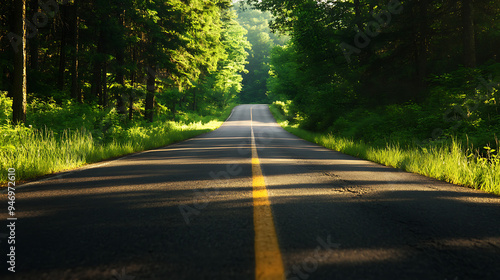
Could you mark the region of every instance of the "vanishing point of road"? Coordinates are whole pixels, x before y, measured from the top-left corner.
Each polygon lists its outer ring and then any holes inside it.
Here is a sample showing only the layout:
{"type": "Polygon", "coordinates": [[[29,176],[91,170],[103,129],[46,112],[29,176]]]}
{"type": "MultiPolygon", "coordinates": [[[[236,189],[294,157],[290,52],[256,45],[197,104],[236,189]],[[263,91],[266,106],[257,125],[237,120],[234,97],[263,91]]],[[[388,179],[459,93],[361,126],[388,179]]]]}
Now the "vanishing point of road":
{"type": "Polygon", "coordinates": [[[322,148],[287,133],[276,124],[266,105],[241,105],[234,109],[229,119],[217,130],[176,144],[91,165],[19,187],[16,191],[15,273],[8,272],[7,255],[7,195],[2,192],[0,219],[5,222],[0,231],[1,264],[0,279],[103,279],[132,280],[163,279],[355,279],[500,279],[500,197],[403,172],[322,148]]]}

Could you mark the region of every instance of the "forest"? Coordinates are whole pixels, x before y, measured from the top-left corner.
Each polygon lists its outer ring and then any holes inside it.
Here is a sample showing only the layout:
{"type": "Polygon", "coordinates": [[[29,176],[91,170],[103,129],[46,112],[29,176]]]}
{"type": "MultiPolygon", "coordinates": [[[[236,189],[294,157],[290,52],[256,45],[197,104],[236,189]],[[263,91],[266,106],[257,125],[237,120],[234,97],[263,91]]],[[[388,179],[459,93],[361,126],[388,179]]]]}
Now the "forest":
{"type": "Polygon", "coordinates": [[[437,138],[461,131],[487,128],[488,134],[481,135],[483,142],[491,141],[499,120],[497,96],[500,52],[500,2],[495,1],[280,1],[258,1],[255,5],[273,12],[275,17],[272,25],[274,29],[289,33],[292,39],[288,45],[274,49],[271,58],[271,76],[269,82],[269,90],[275,100],[292,100],[292,108],[305,128],[316,130],[350,131],[354,137],[386,138],[401,128],[414,128],[410,135],[400,135],[405,138],[412,135],[419,139],[437,138]],[[366,126],[357,128],[353,127],[348,122],[365,118],[366,126]],[[432,129],[441,127],[443,131],[433,133],[432,129]],[[404,115],[406,123],[400,120],[404,115]]]}
{"type": "MultiPolygon", "coordinates": [[[[198,108],[223,107],[234,99],[241,86],[241,75],[245,65],[247,43],[244,29],[235,21],[236,15],[229,1],[191,1],[187,3],[180,1],[46,1],[11,1],[10,5],[2,5],[2,42],[2,63],[3,73],[0,87],[16,100],[19,93],[16,80],[18,56],[26,57],[28,98],[43,101],[53,100],[59,103],[70,98],[73,102],[95,104],[103,108],[115,107],[120,114],[128,113],[129,120],[133,118],[135,99],[145,98],[144,118],[153,122],[154,110],[161,110],[162,106],[174,115],[178,108],[191,107],[194,111],[198,108]],[[25,18],[26,47],[21,40],[22,28],[23,18],[25,18]],[[199,97],[198,92],[208,93],[199,97]]],[[[12,121],[24,121],[25,117],[21,114],[12,121]]]]}
{"type": "MultiPolygon", "coordinates": [[[[272,13],[273,19],[270,25],[272,29],[286,34],[291,38],[287,45],[273,48],[270,58],[270,76],[268,80],[268,95],[290,126],[317,132],[326,137],[356,141],[362,146],[367,144],[374,149],[395,150],[383,156],[368,156],[365,148],[356,148],[350,153],[389,165],[464,185],[497,189],[500,184],[497,153],[500,130],[499,98],[500,66],[500,1],[432,1],[424,0],[402,1],[355,0],[351,1],[269,0],[260,1],[248,0],[248,4],[272,13]],[[472,171],[472,166],[462,173],[455,171],[463,169],[463,161],[467,167],[472,161],[484,167],[484,172],[472,171]],[[417,163],[415,153],[427,154],[434,150],[435,154],[417,163]],[[434,169],[450,169],[443,173],[436,173],[434,169]],[[443,160],[452,154],[458,157],[443,160]],[[459,174],[445,175],[446,172],[459,174]],[[409,153],[406,157],[399,154],[409,153]]],[[[342,144],[332,146],[338,150],[342,144]]]]}

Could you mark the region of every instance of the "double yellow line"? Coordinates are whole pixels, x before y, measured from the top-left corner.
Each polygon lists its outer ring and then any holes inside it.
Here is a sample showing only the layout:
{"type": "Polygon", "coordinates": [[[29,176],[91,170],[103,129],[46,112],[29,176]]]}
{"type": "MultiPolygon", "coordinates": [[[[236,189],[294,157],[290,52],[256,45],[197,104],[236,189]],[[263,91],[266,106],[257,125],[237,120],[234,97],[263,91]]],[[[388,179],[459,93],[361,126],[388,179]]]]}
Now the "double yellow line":
{"type": "Polygon", "coordinates": [[[251,125],[252,175],[254,220],[255,242],[256,279],[261,280],[266,279],[281,280],[285,279],[283,262],[278,242],[267,190],[261,168],[254,137],[252,108],[250,109],[251,125]]]}

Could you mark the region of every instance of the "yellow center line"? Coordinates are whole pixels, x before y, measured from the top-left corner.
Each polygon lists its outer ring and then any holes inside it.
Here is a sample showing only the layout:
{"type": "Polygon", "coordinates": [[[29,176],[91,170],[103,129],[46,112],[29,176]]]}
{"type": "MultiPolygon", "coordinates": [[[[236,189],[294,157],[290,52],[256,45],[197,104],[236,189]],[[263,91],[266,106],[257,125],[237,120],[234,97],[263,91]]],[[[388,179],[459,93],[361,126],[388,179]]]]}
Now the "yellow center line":
{"type": "Polygon", "coordinates": [[[252,107],[250,111],[251,119],[251,137],[252,159],[253,195],[254,217],[255,241],[256,280],[261,280],[266,279],[281,280],[285,279],[284,270],[281,253],[279,247],[278,241],[267,191],[261,169],[254,137],[253,124],[252,107]]]}

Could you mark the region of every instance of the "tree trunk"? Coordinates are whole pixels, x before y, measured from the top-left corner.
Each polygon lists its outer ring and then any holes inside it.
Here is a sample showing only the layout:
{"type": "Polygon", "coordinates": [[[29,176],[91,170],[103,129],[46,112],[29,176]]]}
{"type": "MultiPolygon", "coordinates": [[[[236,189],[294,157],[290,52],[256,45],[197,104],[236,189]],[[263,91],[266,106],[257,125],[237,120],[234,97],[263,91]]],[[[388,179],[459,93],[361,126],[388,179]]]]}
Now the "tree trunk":
{"type": "Polygon", "coordinates": [[[428,0],[418,0],[417,15],[417,21],[416,27],[417,27],[415,39],[415,56],[416,62],[417,82],[418,90],[417,94],[426,88],[427,68],[427,48],[429,32],[428,31],[428,0]]]}
{"type": "Polygon", "coordinates": [[[185,105],[186,96],[183,92],[180,100],[179,103],[179,107],[182,111],[182,107],[184,103],[185,105]]]}
{"type": "Polygon", "coordinates": [[[101,65],[100,61],[95,60],[93,66],[93,81],[91,87],[91,96],[93,100],[100,99],[102,95],[101,73],[101,65]]]}
{"type": "Polygon", "coordinates": [[[101,56],[103,52],[104,45],[103,31],[99,29],[99,35],[97,35],[97,47],[95,57],[93,64],[93,82],[91,86],[91,94],[93,99],[95,100],[97,99],[102,106],[102,60],[101,56]]]}
{"type": "Polygon", "coordinates": [[[473,15],[473,0],[462,0],[462,11],[463,33],[463,50],[464,66],[473,68],[476,67],[476,58],[474,26],[473,15]]]}
{"type": "Polygon", "coordinates": [[[126,108],[124,100],[124,98],[122,95],[124,87],[124,73],[123,69],[124,65],[124,49],[120,48],[116,51],[118,51],[116,58],[118,68],[116,72],[116,76],[115,81],[122,86],[120,92],[116,92],[116,102],[117,112],[120,114],[125,114],[126,112],[126,108]]]}
{"type": "Polygon", "coordinates": [[[77,1],[72,5],[70,9],[71,19],[70,24],[71,22],[70,30],[71,30],[70,34],[72,35],[71,40],[72,50],[71,73],[71,97],[81,103],[82,99],[81,93],[79,85],[78,61],[79,45],[79,37],[78,22],[79,22],[77,1]]]}
{"type": "Polygon", "coordinates": [[[61,27],[61,39],[60,46],[59,63],[59,67],[57,79],[57,86],[60,91],[64,90],[64,80],[66,64],[66,49],[68,30],[68,6],[64,5],[61,5],[60,8],[61,20],[62,18],[61,27]]]}
{"type": "Polygon", "coordinates": [[[107,64],[105,61],[102,65],[102,101],[101,105],[104,107],[107,107],[108,105],[108,100],[107,81],[107,64]]]}
{"type": "Polygon", "coordinates": [[[150,64],[150,71],[147,71],[147,90],[145,104],[145,119],[149,121],[149,122],[153,122],[154,114],[155,91],[155,88],[156,68],[150,64]]]}
{"type": "MultiPolygon", "coordinates": [[[[27,37],[30,36],[30,38],[27,38],[27,48],[29,54],[27,58],[27,65],[29,65],[30,70],[28,83],[27,86],[27,90],[34,92],[38,90],[39,80],[39,76],[38,72],[39,66],[39,45],[38,32],[34,32],[31,30],[32,34],[30,35],[30,31],[27,26],[27,37]]],[[[34,16],[38,11],[38,0],[29,0],[27,8],[29,8],[27,11],[27,18],[32,20],[34,16]]]]}
{"type": "MultiPolygon", "coordinates": [[[[116,76],[115,80],[118,84],[122,85],[122,90],[124,87],[124,68],[125,46],[125,42],[122,46],[121,44],[117,49],[116,59],[117,63],[116,76]]],[[[126,109],[124,99],[121,92],[117,92],[116,95],[117,105],[116,103],[118,114],[126,114],[126,109]]],[[[119,16],[119,22],[121,27],[124,27],[125,24],[124,19],[124,11],[122,11],[119,16]]],[[[122,38],[125,36],[122,32],[121,36],[122,38]]]]}
{"type": "MultiPolygon", "coordinates": [[[[129,120],[132,120],[133,114],[133,106],[134,96],[134,92],[131,90],[129,94],[129,120]]],[[[132,88],[134,88],[135,80],[135,70],[133,71],[131,71],[131,84],[132,88]]],[[[135,47],[132,47],[132,61],[136,62],[136,51],[135,47]]]]}
{"type": "Polygon", "coordinates": [[[134,97],[133,99],[132,91],[129,96],[129,106],[128,111],[129,109],[129,117],[128,115],[129,120],[132,120],[133,116],[133,105],[134,97]]]}
{"type": "Polygon", "coordinates": [[[15,21],[14,34],[21,37],[21,41],[15,50],[14,59],[13,88],[12,86],[13,105],[12,103],[13,115],[13,124],[25,123],[26,119],[26,99],[27,85],[26,62],[26,0],[15,0],[14,15],[15,21]]]}
{"type": "MultiPolygon", "coordinates": [[[[30,39],[29,43],[30,57],[30,66],[32,71],[38,71],[38,50],[39,46],[38,41],[38,34],[36,34],[30,39]]],[[[38,0],[31,0],[30,3],[30,14],[29,18],[33,18],[33,16],[38,10],[38,0]]],[[[36,81],[33,83],[36,84],[36,81]]]]}

